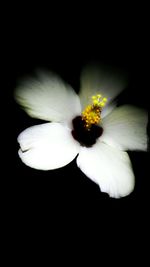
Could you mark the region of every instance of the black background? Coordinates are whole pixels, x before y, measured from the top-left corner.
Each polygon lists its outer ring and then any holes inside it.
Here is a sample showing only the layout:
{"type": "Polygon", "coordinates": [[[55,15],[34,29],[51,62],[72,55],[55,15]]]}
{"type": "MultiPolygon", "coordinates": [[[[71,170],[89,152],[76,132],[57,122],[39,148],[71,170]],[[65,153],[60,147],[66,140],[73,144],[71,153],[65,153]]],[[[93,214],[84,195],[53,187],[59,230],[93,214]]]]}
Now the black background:
{"type": "Polygon", "coordinates": [[[60,169],[46,172],[34,170],[24,165],[17,155],[18,147],[16,139],[19,133],[26,128],[41,122],[32,119],[16,104],[13,98],[13,93],[18,81],[27,74],[32,75],[35,69],[44,68],[54,71],[64,78],[78,93],[79,85],[80,71],[85,64],[94,61],[98,62],[102,61],[122,67],[128,71],[130,79],[129,86],[119,99],[119,104],[128,103],[148,109],[149,104],[148,57],[148,43],[146,21],[140,20],[139,16],[135,17],[136,12],[131,12],[129,20],[129,14],[121,12],[119,17],[111,16],[105,11],[104,17],[101,10],[100,14],[92,12],[85,16],[85,10],[81,11],[79,21],[79,15],[72,6],[72,13],[68,12],[62,13],[60,9],[50,9],[50,12],[44,13],[42,9],[36,15],[36,11],[30,13],[29,5],[26,11],[23,7],[11,17],[8,28],[5,32],[7,38],[5,50],[6,75],[8,114],[7,132],[9,137],[9,153],[6,165],[8,171],[4,201],[7,205],[7,212],[10,229],[10,233],[20,241],[28,239],[28,246],[32,239],[38,243],[40,237],[50,235],[62,236],[63,241],[69,233],[71,239],[81,232],[83,236],[87,238],[91,235],[100,240],[101,236],[106,234],[108,243],[108,236],[113,234],[131,242],[134,235],[139,237],[147,235],[148,230],[149,200],[149,168],[148,153],[134,152],[129,152],[135,174],[136,183],[134,192],[128,196],[118,200],[109,198],[107,194],[101,193],[97,185],[91,181],[77,168],[75,160],[65,167],[60,169]]]}

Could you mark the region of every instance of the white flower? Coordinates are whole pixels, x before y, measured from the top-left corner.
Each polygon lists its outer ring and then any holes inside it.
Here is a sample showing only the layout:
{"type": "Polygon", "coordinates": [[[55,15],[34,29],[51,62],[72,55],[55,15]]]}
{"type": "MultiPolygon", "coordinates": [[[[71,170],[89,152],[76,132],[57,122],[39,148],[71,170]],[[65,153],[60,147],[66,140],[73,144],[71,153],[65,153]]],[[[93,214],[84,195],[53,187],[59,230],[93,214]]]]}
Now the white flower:
{"type": "Polygon", "coordinates": [[[48,74],[40,73],[37,80],[33,79],[23,83],[22,86],[18,87],[15,93],[15,97],[17,101],[31,117],[48,121],[50,122],[31,127],[25,130],[19,135],[18,140],[20,146],[19,155],[22,161],[27,165],[33,168],[43,170],[50,170],[64,166],[71,162],[77,155],[77,164],[84,174],[100,186],[101,192],[106,192],[112,197],[119,198],[127,195],[133,191],[134,187],[134,176],[130,160],[126,150],[141,150],[145,151],[147,148],[147,137],[146,133],[147,115],[145,111],[134,107],[125,105],[120,107],[116,107],[115,103],[111,101],[124,89],[126,79],[122,76],[115,74],[115,71],[110,71],[86,68],[82,73],[81,78],[81,88],[79,97],[71,87],[54,74],[50,73],[48,74]]]}

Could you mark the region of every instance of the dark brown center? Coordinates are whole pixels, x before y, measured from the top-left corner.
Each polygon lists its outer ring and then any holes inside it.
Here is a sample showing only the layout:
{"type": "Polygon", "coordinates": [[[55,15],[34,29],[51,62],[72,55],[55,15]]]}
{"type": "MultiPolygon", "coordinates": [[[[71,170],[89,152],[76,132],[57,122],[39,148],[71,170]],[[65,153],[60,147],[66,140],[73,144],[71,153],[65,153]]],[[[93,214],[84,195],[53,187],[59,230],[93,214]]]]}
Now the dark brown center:
{"type": "Polygon", "coordinates": [[[77,140],[82,146],[89,147],[90,147],[96,143],[97,138],[98,138],[102,135],[103,131],[103,128],[97,125],[92,125],[90,129],[87,129],[85,126],[85,121],[81,119],[83,118],[80,116],[77,117],[72,120],[73,127],[72,134],[72,135],[76,141],[77,140]]]}

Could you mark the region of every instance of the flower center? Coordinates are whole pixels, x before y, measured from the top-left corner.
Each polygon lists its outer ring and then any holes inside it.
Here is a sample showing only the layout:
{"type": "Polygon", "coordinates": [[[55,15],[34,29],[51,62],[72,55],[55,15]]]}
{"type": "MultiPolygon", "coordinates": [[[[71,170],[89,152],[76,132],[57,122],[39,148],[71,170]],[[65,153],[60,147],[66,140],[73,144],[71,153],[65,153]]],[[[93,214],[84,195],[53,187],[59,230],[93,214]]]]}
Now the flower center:
{"type": "Polygon", "coordinates": [[[101,136],[103,132],[103,130],[101,126],[97,125],[101,120],[101,113],[102,109],[105,105],[107,101],[107,99],[106,98],[102,98],[101,95],[95,95],[97,96],[92,96],[92,104],[87,106],[83,111],[82,114],[82,116],[79,116],[73,119],[72,123],[73,125],[72,135],[76,141],[77,140],[82,146],[90,147],[94,144],[96,143],[97,138],[101,136]]]}
{"type": "Polygon", "coordinates": [[[101,113],[102,109],[105,105],[107,101],[107,99],[106,97],[102,98],[102,97],[99,93],[98,95],[92,96],[92,104],[88,105],[83,111],[82,114],[82,120],[85,121],[85,126],[87,130],[91,130],[90,129],[93,124],[96,125],[101,121],[101,113]]]}

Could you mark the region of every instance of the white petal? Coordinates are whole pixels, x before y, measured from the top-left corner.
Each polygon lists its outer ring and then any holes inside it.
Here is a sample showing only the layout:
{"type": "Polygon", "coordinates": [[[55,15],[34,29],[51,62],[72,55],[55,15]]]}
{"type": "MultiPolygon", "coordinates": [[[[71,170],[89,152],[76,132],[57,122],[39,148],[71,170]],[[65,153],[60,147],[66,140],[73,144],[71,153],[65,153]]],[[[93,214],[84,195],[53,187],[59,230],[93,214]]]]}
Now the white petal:
{"type": "Polygon", "coordinates": [[[110,114],[103,119],[103,127],[104,131],[102,136],[101,137],[101,141],[102,141],[110,145],[122,150],[143,150],[143,151],[147,150],[147,137],[146,128],[148,120],[148,116],[146,112],[147,111],[130,106],[125,105],[117,108],[110,114]]]}
{"type": "Polygon", "coordinates": [[[79,98],[71,87],[63,82],[61,78],[51,73],[46,74],[40,73],[37,79],[30,79],[24,82],[21,86],[16,89],[15,94],[16,101],[20,104],[31,117],[45,120],[49,121],[62,122],[70,120],[81,113],[81,107],[79,98]]]}
{"type": "Polygon", "coordinates": [[[96,145],[91,148],[82,148],[79,155],[77,159],[77,165],[85,174],[88,177],[100,186],[101,191],[108,193],[112,197],[116,198],[123,197],[129,194],[133,191],[134,187],[134,177],[131,165],[130,160],[127,153],[120,151],[108,146],[105,144],[99,141],[96,145]]]}
{"type": "Polygon", "coordinates": [[[22,161],[27,165],[31,167],[36,169],[47,170],[59,168],[66,165],[72,161],[75,157],[79,151],[79,144],[72,138],[70,130],[59,123],[45,123],[45,124],[34,126],[27,129],[21,133],[18,137],[18,141],[20,144],[21,149],[19,151],[19,155],[22,161]]]}
{"type": "Polygon", "coordinates": [[[114,103],[110,103],[103,108],[101,112],[101,117],[102,119],[112,112],[116,107],[116,102],[112,102],[114,103]]]}
{"type": "Polygon", "coordinates": [[[110,104],[113,99],[124,89],[127,83],[127,79],[125,74],[122,73],[118,70],[113,69],[115,68],[107,68],[109,67],[102,65],[104,66],[97,67],[92,66],[86,67],[83,71],[81,75],[81,87],[80,94],[79,94],[81,101],[83,110],[85,106],[91,102],[91,96],[98,94],[100,94],[108,99],[107,104],[103,111],[102,112],[102,117],[103,117],[111,111],[115,106],[114,104],[112,105],[110,109],[107,110],[108,104],[110,104]]]}

